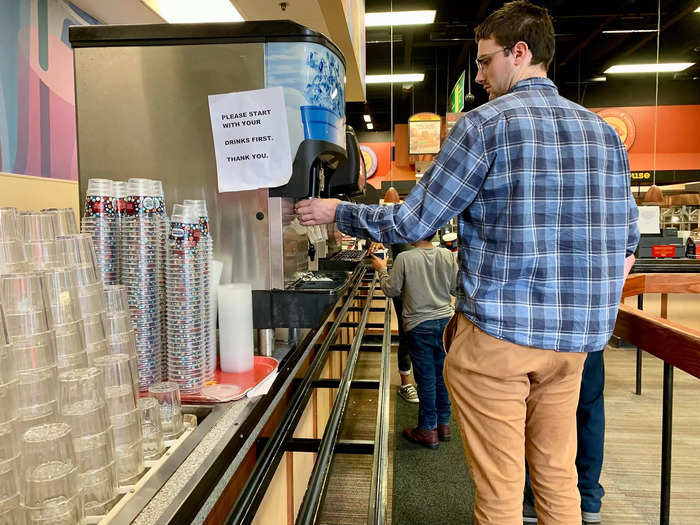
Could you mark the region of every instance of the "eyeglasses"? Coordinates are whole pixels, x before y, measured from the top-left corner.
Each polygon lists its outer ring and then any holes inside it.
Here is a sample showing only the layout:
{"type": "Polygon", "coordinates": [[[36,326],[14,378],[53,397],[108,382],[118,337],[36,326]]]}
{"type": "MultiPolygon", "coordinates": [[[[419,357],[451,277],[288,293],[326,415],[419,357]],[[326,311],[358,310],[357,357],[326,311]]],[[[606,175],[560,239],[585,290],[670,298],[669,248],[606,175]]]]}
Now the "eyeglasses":
{"type": "Polygon", "coordinates": [[[504,56],[507,56],[508,52],[513,48],[515,44],[514,45],[508,46],[490,53],[487,53],[479,57],[475,60],[478,71],[483,71],[488,68],[490,61],[490,57],[497,54],[497,53],[504,52],[504,56]]]}

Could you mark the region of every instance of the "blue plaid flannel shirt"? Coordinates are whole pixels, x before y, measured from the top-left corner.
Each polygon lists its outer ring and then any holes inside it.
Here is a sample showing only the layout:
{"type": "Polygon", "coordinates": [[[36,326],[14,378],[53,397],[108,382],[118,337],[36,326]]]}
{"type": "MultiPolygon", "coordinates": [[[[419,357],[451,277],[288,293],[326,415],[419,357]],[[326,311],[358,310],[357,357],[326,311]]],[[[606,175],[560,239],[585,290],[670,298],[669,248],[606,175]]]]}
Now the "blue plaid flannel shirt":
{"type": "Polygon", "coordinates": [[[401,205],[385,206],[341,203],[336,210],[337,225],[344,233],[385,243],[414,242],[433,232],[455,216],[459,216],[459,287],[456,307],[483,331],[497,338],[532,347],[562,351],[586,352],[602,350],[612,333],[621,296],[625,257],[634,253],[639,239],[637,207],[631,193],[627,152],[615,131],[594,113],[558,95],[555,85],[547,78],[529,78],[516,83],[511,92],[470,111],[455,126],[433,164],[401,205]]]}

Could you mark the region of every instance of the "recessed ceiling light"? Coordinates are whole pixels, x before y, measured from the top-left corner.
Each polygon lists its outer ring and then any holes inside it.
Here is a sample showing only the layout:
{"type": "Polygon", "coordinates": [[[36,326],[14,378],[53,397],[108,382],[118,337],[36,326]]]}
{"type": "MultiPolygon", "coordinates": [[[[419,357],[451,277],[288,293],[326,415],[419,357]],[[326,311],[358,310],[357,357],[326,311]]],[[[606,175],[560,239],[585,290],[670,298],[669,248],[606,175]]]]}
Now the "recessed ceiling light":
{"type": "Polygon", "coordinates": [[[392,83],[399,83],[422,82],[424,79],[424,74],[420,73],[409,73],[411,74],[375,75],[366,75],[366,84],[392,83]]]}
{"type": "Polygon", "coordinates": [[[597,77],[593,77],[589,80],[592,82],[606,82],[607,80],[608,79],[604,76],[595,76],[597,77]]]}
{"type": "Polygon", "coordinates": [[[371,123],[367,123],[366,126],[368,130],[373,130],[374,128],[373,124],[370,122],[371,123]]]}
{"type": "Polygon", "coordinates": [[[363,117],[365,122],[370,123],[371,123],[371,116],[367,114],[366,113],[363,117]]]}
{"type": "Polygon", "coordinates": [[[654,33],[658,31],[655,29],[627,29],[625,30],[606,30],[601,32],[604,34],[616,34],[637,33],[654,33]]]}
{"type": "Polygon", "coordinates": [[[660,63],[658,64],[620,64],[612,66],[603,72],[607,74],[613,74],[618,73],[622,74],[629,73],[644,73],[667,72],[673,72],[682,71],[694,65],[694,63],[660,63]]]}
{"type": "Polygon", "coordinates": [[[244,20],[230,0],[208,0],[196,2],[189,0],[145,0],[146,4],[169,23],[189,23],[212,22],[239,22],[244,20]]]}
{"type": "Polygon", "coordinates": [[[393,26],[410,25],[433,24],[436,14],[436,10],[420,10],[418,11],[403,11],[385,12],[365,13],[365,27],[393,26]]]}

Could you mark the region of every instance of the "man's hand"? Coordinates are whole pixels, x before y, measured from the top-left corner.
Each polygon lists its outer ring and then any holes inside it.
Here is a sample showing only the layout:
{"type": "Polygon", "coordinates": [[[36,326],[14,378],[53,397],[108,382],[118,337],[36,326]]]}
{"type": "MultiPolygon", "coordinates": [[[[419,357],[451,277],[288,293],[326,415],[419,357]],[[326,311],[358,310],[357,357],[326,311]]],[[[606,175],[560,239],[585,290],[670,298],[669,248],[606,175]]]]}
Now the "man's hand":
{"type": "Polygon", "coordinates": [[[336,208],[341,201],[337,199],[327,199],[315,198],[300,201],[296,204],[295,209],[299,221],[302,226],[312,226],[324,224],[331,224],[335,222],[336,208]]]}
{"type": "Polygon", "coordinates": [[[373,253],[379,250],[384,250],[385,248],[383,244],[381,243],[372,242],[370,245],[369,252],[373,253]]]}
{"type": "Polygon", "coordinates": [[[378,271],[382,269],[386,269],[387,265],[387,263],[386,259],[381,259],[376,256],[372,253],[370,253],[371,261],[372,266],[375,271],[378,271]]]}

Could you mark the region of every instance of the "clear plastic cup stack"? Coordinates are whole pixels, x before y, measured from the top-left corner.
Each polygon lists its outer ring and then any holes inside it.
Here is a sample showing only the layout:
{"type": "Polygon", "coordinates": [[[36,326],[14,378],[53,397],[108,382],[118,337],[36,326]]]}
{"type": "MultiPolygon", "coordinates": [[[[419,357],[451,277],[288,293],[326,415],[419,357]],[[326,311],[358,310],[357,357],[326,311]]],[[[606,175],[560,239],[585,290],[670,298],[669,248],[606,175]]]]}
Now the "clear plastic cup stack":
{"type": "Polygon", "coordinates": [[[53,218],[50,215],[32,211],[22,211],[19,215],[21,230],[21,238],[26,242],[32,242],[51,241],[55,240],[56,234],[53,218]]]}
{"type": "Polygon", "coordinates": [[[217,362],[216,327],[216,320],[211,314],[213,305],[210,303],[217,300],[211,289],[211,280],[213,245],[209,227],[208,214],[207,208],[205,200],[185,200],[183,204],[193,206],[199,216],[199,227],[201,234],[199,241],[201,245],[199,252],[199,262],[202,274],[206,276],[208,285],[203,287],[203,302],[202,317],[204,322],[208,324],[209,328],[207,336],[207,340],[206,361],[207,365],[205,375],[207,380],[213,380],[217,362]]]}
{"type": "Polygon", "coordinates": [[[17,240],[0,240],[0,275],[4,275],[24,272],[29,270],[29,265],[26,259],[26,255],[24,249],[24,242],[17,240]]]}
{"type": "Polygon", "coordinates": [[[0,302],[3,306],[5,322],[9,336],[30,335],[48,330],[40,273],[19,273],[0,276],[0,302]]]}
{"type": "Polygon", "coordinates": [[[144,469],[144,454],[141,424],[141,412],[137,405],[133,386],[136,381],[129,356],[125,354],[114,354],[97,359],[95,364],[102,372],[104,380],[106,405],[113,429],[116,457],[117,476],[120,485],[132,484],[144,469]]]}
{"type": "Polygon", "coordinates": [[[160,406],[157,399],[150,397],[138,398],[138,407],[141,413],[142,431],[144,454],[145,459],[150,460],[154,460],[160,457],[164,451],[164,441],[162,425],[160,415],[160,406]]]}
{"type": "Polygon", "coordinates": [[[0,242],[22,240],[23,236],[21,233],[17,209],[13,207],[0,207],[0,242]]]}
{"type": "Polygon", "coordinates": [[[72,208],[49,208],[47,209],[42,209],[41,213],[50,216],[52,221],[54,224],[54,231],[56,236],[65,236],[79,233],[78,231],[74,212],[72,208]]]}
{"type": "Polygon", "coordinates": [[[84,317],[82,320],[84,339],[86,345],[87,357],[89,366],[95,366],[95,359],[109,355],[109,347],[105,330],[103,314],[98,313],[84,317]]]}
{"type": "Polygon", "coordinates": [[[132,179],[128,184],[126,203],[126,213],[122,221],[121,242],[122,252],[122,284],[126,286],[131,316],[136,336],[139,374],[139,389],[144,392],[152,384],[162,379],[161,355],[162,348],[161,325],[163,317],[158,272],[160,257],[160,226],[157,214],[157,203],[153,196],[153,186],[151,181],[146,179],[132,179]]]}
{"type": "MultiPolygon", "coordinates": [[[[165,263],[167,255],[167,242],[170,229],[170,221],[167,214],[162,181],[158,180],[152,180],[153,192],[156,203],[157,215],[159,220],[160,232],[160,248],[159,253],[160,257],[158,277],[161,294],[161,306],[164,317],[167,307],[166,287],[165,276],[165,263]]],[[[166,322],[161,323],[161,338],[162,342],[161,359],[162,373],[163,377],[167,377],[167,343],[166,322]]]]}
{"type": "Polygon", "coordinates": [[[118,483],[117,479],[116,452],[113,431],[105,399],[105,389],[102,371],[94,367],[71,370],[59,375],[59,389],[60,419],[71,427],[76,459],[83,491],[85,515],[99,515],[107,513],[114,502],[118,483]]]}
{"type": "Polygon", "coordinates": [[[22,489],[22,505],[28,522],[34,524],[81,523],[83,518],[83,507],[80,474],[77,465],[71,427],[65,423],[48,423],[32,427],[23,433],[21,443],[22,455],[20,480],[22,489]]]}
{"type": "MultiPolygon", "coordinates": [[[[104,286],[106,310],[104,318],[104,322],[109,354],[126,354],[130,357],[130,361],[135,377],[138,378],[138,363],[136,337],[128,307],[127,288],[123,285],[104,286]]],[[[135,394],[138,398],[138,381],[135,381],[135,394]]]]}
{"type": "Polygon", "coordinates": [[[177,439],[184,432],[184,421],[182,412],[180,390],[178,384],[174,382],[169,381],[152,385],[149,389],[149,396],[157,400],[160,408],[160,417],[163,436],[164,440],[169,441],[177,439]]]}
{"type": "Polygon", "coordinates": [[[119,278],[119,282],[121,282],[121,263],[122,259],[121,246],[121,241],[122,223],[126,213],[127,182],[123,181],[112,181],[112,186],[115,199],[118,237],[117,248],[118,255],[117,258],[117,269],[119,278]]]}
{"type": "Polygon", "coordinates": [[[88,264],[80,264],[70,268],[72,282],[77,292],[78,302],[81,317],[85,318],[98,313],[103,313],[105,310],[103,286],[92,266],[88,264]]]}
{"type": "Polygon", "coordinates": [[[97,256],[97,271],[102,281],[106,284],[117,284],[119,280],[119,268],[118,263],[119,251],[118,222],[112,181],[105,179],[89,179],[87,191],[83,218],[81,224],[82,232],[90,234],[93,240],[95,252],[97,256]]]}
{"type": "Polygon", "coordinates": [[[58,372],[55,337],[51,330],[35,334],[11,337],[11,353],[17,369],[18,381],[18,425],[20,433],[34,426],[56,421],[58,412],[57,393],[57,380],[58,372]]]}
{"type": "Polygon", "coordinates": [[[58,236],[56,240],[59,249],[59,253],[66,266],[70,267],[87,265],[92,267],[93,273],[98,280],[100,277],[92,235],[85,233],[80,234],[76,233],[64,236],[58,236]]]}
{"type": "Polygon", "coordinates": [[[191,206],[175,204],[173,208],[166,266],[168,357],[168,380],[178,384],[182,393],[199,393],[206,382],[207,362],[207,345],[209,326],[202,315],[205,310],[208,314],[209,305],[205,303],[203,288],[208,286],[208,275],[204,275],[200,250],[205,249],[199,242],[201,235],[198,210],[191,206]]]}

